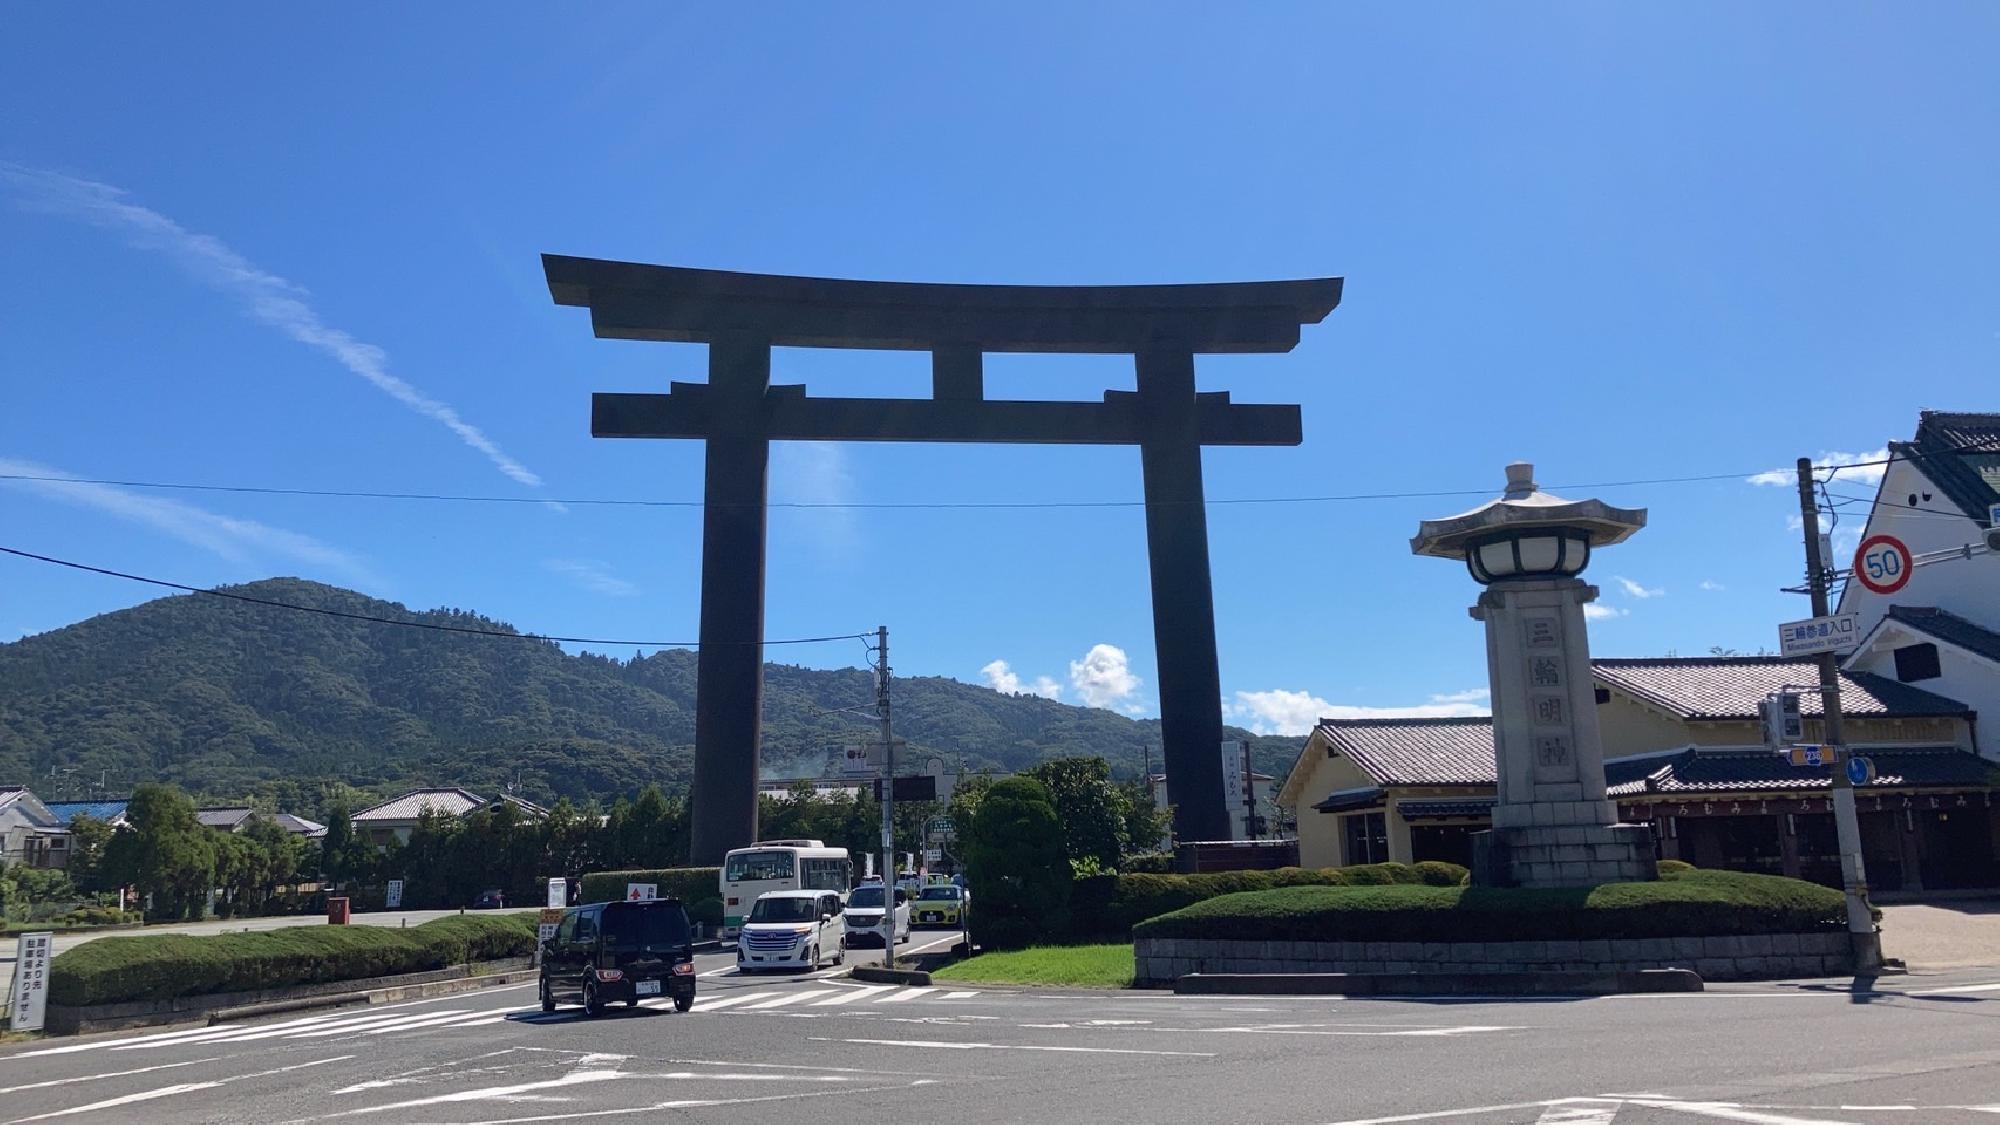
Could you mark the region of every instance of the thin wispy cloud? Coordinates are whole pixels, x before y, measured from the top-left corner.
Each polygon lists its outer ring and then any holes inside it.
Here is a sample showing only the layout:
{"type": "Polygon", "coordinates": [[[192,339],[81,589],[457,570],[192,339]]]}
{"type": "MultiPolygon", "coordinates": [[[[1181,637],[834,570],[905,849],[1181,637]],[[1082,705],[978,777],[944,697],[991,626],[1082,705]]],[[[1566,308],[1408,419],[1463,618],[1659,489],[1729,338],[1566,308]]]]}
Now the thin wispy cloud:
{"type": "Polygon", "coordinates": [[[477,427],[464,420],[452,406],[429,396],[389,370],[388,356],[384,350],[325,323],[307,301],[308,291],[287,279],[262,269],[213,236],[192,231],[165,215],[130,201],[128,193],[113,185],[0,161],[0,177],[29,209],[69,217],[123,235],[133,246],[163,254],[194,279],[238,300],[246,315],[331,358],[407,408],[444,426],[464,443],[488,458],[503,474],[525,486],[540,487],[542,478],[505,452],[477,427]]]}
{"type": "Polygon", "coordinates": [[[1649,588],[1636,581],[1623,576],[1615,576],[1615,579],[1628,596],[1642,600],[1664,596],[1666,592],[1664,588],[1654,587],[1649,588]]]}
{"type": "Polygon", "coordinates": [[[1698,585],[1699,589],[1706,592],[1719,592],[1727,589],[1723,584],[1710,580],[1702,580],[1698,585]]]}
{"type": "Polygon", "coordinates": [[[580,588],[593,593],[616,597],[636,596],[640,591],[638,585],[614,575],[606,564],[594,560],[574,559],[549,559],[544,562],[546,568],[569,579],[580,588]]]}
{"type": "Polygon", "coordinates": [[[1629,610],[1607,606],[1593,602],[1584,604],[1583,611],[1586,618],[1592,620],[1605,620],[1629,615],[1629,610]]]}
{"type": "Polygon", "coordinates": [[[823,506],[849,504],[855,500],[855,484],[847,452],[834,442],[776,442],[771,449],[769,491],[773,504],[821,505],[797,508],[780,507],[772,514],[785,526],[803,534],[813,547],[830,558],[843,560],[855,558],[861,545],[858,517],[852,508],[823,506]]]}
{"type": "MultiPolygon", "coordinates": [[[[114,486],[69,479],[0,480],[0,487],[77,507],[90,509],[145,527],[213,553],[233,563],[252,564],[278,559],[340,574],[345,580],[375,584],[375,576],[357,557],[310,536],[245,519],[224,515],[177,500],[143,494],[114,486]]],[[[76,475],[30,460],[0,458],[0,474],[67,479],[76,475]]]]}
{"type": "MultiPolygon", "coordinates": [[[[1839,452],[1827,452],[1813,462],[1815,468],[1822,470],[1835,470],[1833,480],[1871,484],[1878,483],[1885,474],[1889,455],[1887,447],[1872,451],[1859,453],[1839,452]]],[[[1748,483],[1761,486],[1797,486],[1796,468],[1772,469],[1746,478],[1748,483]]]]}
{"type": "Polygon", "coordinates": [[[1339,705],[1306,691],[1277,689],[1266,691],[1236,691],[1232,702],[1225,705],[1225,716],[1258,734],[1294,736],[1308,734],[1321,719],[1370,719],[1478,717],[1490,714],[1486,689],[1433,694],[1429,703],[1404,706],[1339,705]]]}

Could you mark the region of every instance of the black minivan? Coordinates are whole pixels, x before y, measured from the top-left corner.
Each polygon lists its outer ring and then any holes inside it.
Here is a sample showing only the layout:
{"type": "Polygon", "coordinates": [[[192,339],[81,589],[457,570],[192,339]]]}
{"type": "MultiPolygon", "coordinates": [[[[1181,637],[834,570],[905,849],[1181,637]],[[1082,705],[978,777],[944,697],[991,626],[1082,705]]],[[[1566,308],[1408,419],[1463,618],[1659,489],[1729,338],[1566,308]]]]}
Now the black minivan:
{"type": "Polygon", "coordinates": [[[597,903],[568,908],[554,937],[543,945],[540,981],[541,1011],[552,1012],[558,1003],[581,1003],[587,1016],[601,1016],[607,1004],[621,1000],[632,1006],[649,997],[671,997],[677,1010],[684,1013],[693,1007],[696,988],[690,925],[684,907],[677,899],[597,903]]]}

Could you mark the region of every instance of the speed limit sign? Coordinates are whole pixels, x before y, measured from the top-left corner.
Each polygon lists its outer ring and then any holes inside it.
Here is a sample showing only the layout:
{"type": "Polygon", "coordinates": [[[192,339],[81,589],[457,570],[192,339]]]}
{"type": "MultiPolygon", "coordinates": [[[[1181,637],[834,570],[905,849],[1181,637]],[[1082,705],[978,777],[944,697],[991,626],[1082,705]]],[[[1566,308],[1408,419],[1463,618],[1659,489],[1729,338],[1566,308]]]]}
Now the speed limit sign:
{"type": "Polygon", "coordinates": [[[1869,591],[1884,595],[1892,594],[1902,589],[1910,579],[1913,568],[1912,556],[1906,545],[1897,538],[1887,535],[1875,535],[1864,540],[1860,545],[1855,556],[1852,571],[1855,578],[1869,591]]]}

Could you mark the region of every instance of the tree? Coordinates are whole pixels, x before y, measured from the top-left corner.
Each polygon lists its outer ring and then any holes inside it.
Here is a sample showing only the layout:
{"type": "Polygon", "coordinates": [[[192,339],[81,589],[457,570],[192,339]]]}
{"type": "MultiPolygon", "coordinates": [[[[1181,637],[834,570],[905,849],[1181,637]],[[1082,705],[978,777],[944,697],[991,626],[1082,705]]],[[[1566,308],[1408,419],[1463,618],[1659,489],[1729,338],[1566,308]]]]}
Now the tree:
{"type": "Polygon", "coordinates": [[[140,894],[151,898],[150,916],[164,920],[199,918],[215,883],[217,857],[214,833],[198,821],[192,801],[177,788],[149,782],[136,788],[125,813],[131,830],[115,835],[106,849],[105,871],[116,883],[134,886],[140,894]]]}
{"type": "Polygon", "coordinates": [[[1111,782],[1109,764],[1100,757],[1054,759],[1025,772],[1022,776],[1035,778],[1044,785],[1056,811],[1069,860],[1083,867],[1114,870],[1125,849],[1127,808],[1125,798],[1111,782]]]}
{"type": "Polygon", "coordinates": [[[978,803],[978,811],[969,826],[960,826],[974,908],[970,915],[974,939],[990,948],[1013,948],[1067,935],[1071,868],[1058,813],[1046,787],[1034,778],[1022,776],[995,782],[978,803]]]}
{"type": "Polygon", "coordinates": [[[354,836],[351,817],[351,807],[343,795],[331,801],[326,811],[326,833],[320,842],[320,876],[336,887],[363,876],[368,866],[367,845],[354,836]]]}
{"type": "Polygon", "coordinates": [[[1140,778],[1116,783],[1116,788],[1123,805],[1122,829],[1125,855],[1143,854],[1157,851],[1171,832],[1171,811],[1156,804],[1150,779],[1140,778]]]}
{"type": "Polygon", "coordinates": [[[78,888],[88,893],[98,893],[115,889],[115,884],[106,880],[102,869],[106,849],[116,831],[107,822],[84,814],[77,814],[70,823],[71,851],[67,866],[68,874],[78,888]]]}

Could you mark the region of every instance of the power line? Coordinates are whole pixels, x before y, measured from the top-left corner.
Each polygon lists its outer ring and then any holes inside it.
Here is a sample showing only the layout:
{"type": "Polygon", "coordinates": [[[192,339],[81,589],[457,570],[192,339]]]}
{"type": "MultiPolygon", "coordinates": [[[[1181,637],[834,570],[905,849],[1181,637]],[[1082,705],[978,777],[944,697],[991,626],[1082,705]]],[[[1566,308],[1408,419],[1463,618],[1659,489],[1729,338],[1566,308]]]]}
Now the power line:
{"type": "MultiPolygon", "coordinates": [[[[706,506],[704,500],[585,497],[551,497],[305,488],[63,476],[54,474],[0,473],[0,481],[87,485],[164,490],[297,497],[463,503],[700,509],[706,506]]],[[[935,510],[1145,508],[1148,500],[923,501],[772,501],[761,506],[776,509],[935,510]]],[[[1492,487],[1455,489],[1371,492],[1319,495],[1206,499],[1199,503],[1216,506],[1328,503],[1493,495],[1492,487]]],[[[1553,484],[1550,489],[1571,490],[1744,480],[1764,475],[1759,471],[1553,484]]],[[[1914,460],[1980,451],[1975,445],[1929,452],[1915,451],[1885,458],[1820,468],[1834,479],[1841,471],[1886,466],[1898,460],[1914,460]]],[[[1193,501],[1167,501],[1154,503],[1197,503],[1193,501]]]]}
{"type": "MultiPolygon", "coordinates": [[[[699,648],[699,642],[608,639],[516,632],[392,618],[279,601],[222,589],[198,587],[75,562],[0,545],[0,553],[81,571],[189,593],[263,606],[336,618],[450,633],[510,639],[621,647],[626,646],[661,648],[699,648]]],[[[843,634],[827,636],[753,641],[714,642],[728,644],[791,645],[822,643],[862,638],[866,634],[843,634]]]]}
{"type": "Polygon", "coordinates": [[[1864,497],[1828,491],[1827,496],[1852,504],[1864,504],[1962,520],[1967,519],[1967,513],[1959,509],[1935,508],[1895,501],[1877,497],[1864,497]]]}

